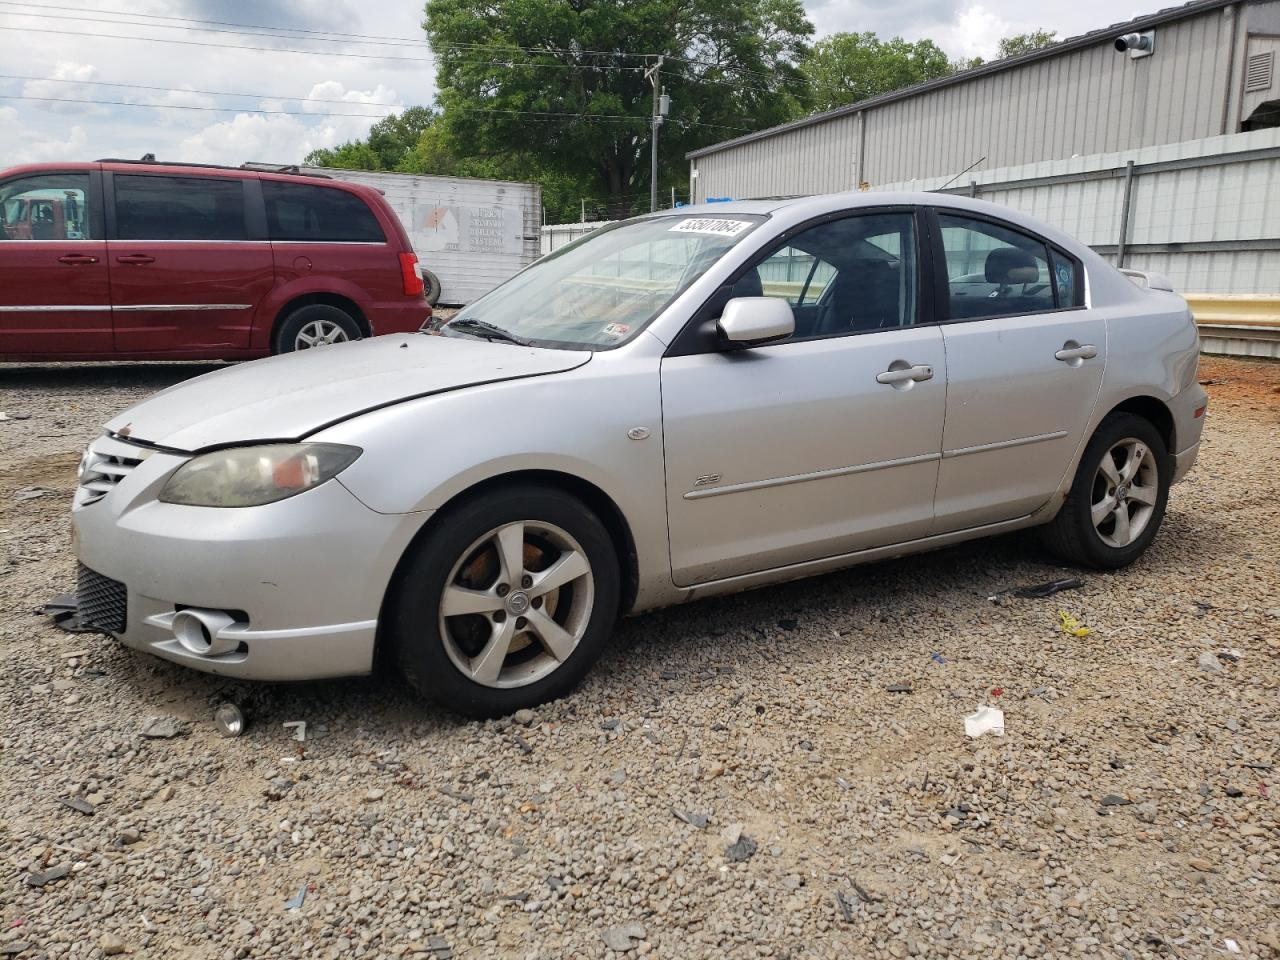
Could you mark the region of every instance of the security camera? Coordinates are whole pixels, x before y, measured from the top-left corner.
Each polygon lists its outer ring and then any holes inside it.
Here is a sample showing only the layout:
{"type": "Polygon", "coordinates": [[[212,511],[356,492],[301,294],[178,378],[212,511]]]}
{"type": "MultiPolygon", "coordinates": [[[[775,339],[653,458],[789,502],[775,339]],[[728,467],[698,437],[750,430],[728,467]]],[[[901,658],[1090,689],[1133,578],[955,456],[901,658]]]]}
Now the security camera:
{"type": "Polygon", "coordinates": [[[1154,50],[1154,32],[1149,31],[1141,33],[1131,33],[1123,35],[1115,39],[1114,46],[1118,52],[1128,52],[1131,58],[1137,58],[1151,55],[1154,50]]]}

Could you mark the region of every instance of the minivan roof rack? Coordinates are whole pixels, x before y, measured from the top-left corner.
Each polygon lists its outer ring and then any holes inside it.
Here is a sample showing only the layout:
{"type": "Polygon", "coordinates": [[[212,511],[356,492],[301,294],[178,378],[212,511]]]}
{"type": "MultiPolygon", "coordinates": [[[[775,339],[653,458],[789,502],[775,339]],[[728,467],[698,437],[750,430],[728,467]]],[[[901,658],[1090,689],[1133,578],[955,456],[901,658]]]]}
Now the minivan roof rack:
{"type": "Polygon", "coordinates": [[[101,163],[131,164],[203,169],[238,170],[286,174],[326,179],[333,179],[327,175],[304,170],[298,165],[275,164],[254,162],[246,162],[237,167],[229,165],[176,161],[158,161],[153,154],[146,154],[140,159],[110,158],[101,158],[94,162],[101,163]]]}

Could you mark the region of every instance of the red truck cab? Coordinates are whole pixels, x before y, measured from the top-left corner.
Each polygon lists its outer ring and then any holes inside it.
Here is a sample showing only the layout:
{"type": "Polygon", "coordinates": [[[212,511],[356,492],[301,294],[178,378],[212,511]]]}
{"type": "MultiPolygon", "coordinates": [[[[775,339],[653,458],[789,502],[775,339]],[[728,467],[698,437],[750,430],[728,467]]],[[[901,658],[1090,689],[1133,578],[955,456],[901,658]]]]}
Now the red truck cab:
{"type": "Polygon", "coordinates": [[[0,172],[0,360],[189,359],[244,359],[387,333],[417,331],[430,318],[420,268],[404,228],[379,192],[369,187],[296,172],[296,168],[222,167],[188,164],[104,160],[94,163],[29,165],[0,172]]]}

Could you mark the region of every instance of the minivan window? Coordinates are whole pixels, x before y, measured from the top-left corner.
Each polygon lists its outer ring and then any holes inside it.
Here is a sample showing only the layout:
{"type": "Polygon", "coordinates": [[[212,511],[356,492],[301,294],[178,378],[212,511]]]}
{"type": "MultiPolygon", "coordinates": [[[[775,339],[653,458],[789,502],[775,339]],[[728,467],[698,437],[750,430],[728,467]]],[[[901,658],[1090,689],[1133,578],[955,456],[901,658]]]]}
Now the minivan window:
{"type": "Polygon", "coordinates": [[[116,237],[122,240],[214,240],[231,241],[248,239],[242,180],[204,177],[154,176],[114,174],[116,237]]]}
{"type": "Polygon", "coordinates": [[[0,185],[0,240],[46,240],[57,241],[93,239],[89,206],[89,175],[85,173],[66,173],[25,177],[0,185]]]}
{"type": "Polygon", "coordinates": [[[347,242],[385,242],[385,236],[375,217],[361,198],[342,189],[276,181],[264,180],[262,184],[270,239],[280,241],[347,242]]]}

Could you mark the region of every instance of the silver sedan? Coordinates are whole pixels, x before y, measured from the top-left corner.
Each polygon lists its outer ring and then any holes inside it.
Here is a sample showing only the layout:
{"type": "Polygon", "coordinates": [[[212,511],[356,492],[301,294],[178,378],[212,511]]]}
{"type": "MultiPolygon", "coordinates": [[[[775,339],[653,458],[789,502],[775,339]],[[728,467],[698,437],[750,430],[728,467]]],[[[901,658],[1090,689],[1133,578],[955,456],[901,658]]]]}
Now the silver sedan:
{"type": "Polygon", "coordinates": [[[1160,528],[1170,486],[1189,470],[1197,454],[1207,397],[1197,383],[1198,336],[1186,304],[1158,274],[1123,274],[1061,231],[999,206],[933,194],[849,194],[685,208],[618,223],[548,256],[462,311],[435,335],[393,335],[240,365],[171,388],[117,416],[85,453],[73,510],[81,617],[135,648],[214,674],[276,681],[368,673],[381,647],[420,692],[468,715],[496,715],[565,694],[599,657],[618,616],[1033,526],[1055,554],[1076,565],[1117,569],[1140,557],[1160,528]]]}

